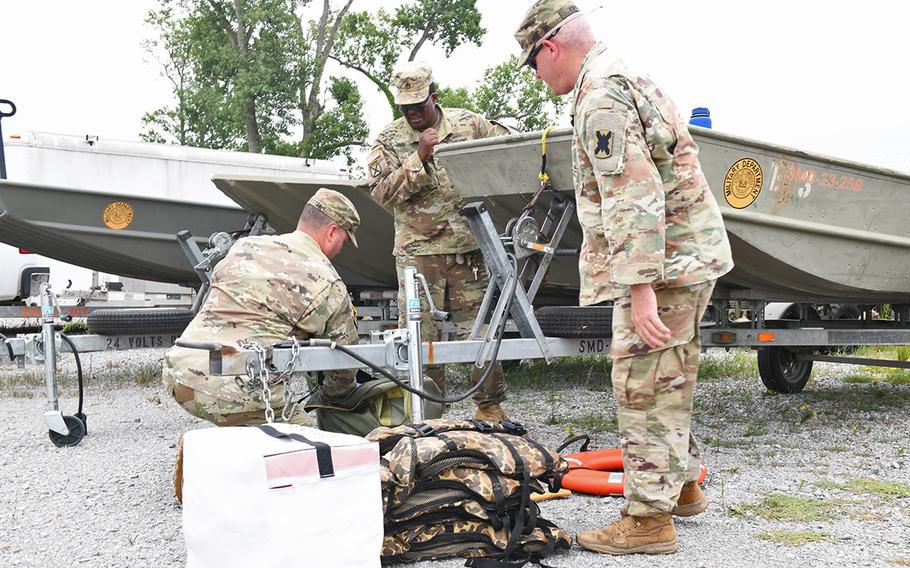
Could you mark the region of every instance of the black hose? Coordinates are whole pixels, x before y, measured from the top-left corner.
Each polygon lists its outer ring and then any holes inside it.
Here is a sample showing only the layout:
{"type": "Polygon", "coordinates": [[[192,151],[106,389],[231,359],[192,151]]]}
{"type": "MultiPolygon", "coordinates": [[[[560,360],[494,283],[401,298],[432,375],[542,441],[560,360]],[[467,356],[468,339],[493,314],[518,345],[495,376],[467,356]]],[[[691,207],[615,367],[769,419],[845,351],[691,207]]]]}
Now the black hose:
{"type": "MultiPolygon", "coordinates": [[[[495,368],[498,353],[504,333],[507,317],[503,317],[496,332],[496,338],[491,358],[483,373],[474,386],[460,395],[448,398],[438,397],[417,389],[402,381],[384,369],[359,356],[345,346],[336,344],[334,348],[340,350],[361,363],[373,369],[392,381],[403,389],[426,400],[442,404],[450,404],[464,400],[479,390],[495,368]]],[[[507,293],[506,315],[510,310],[514,297],[517,284],[517,262],[514,256],[510,255],[513,269],[510,289],[507,293]]]]}
{"type": "Polygon", "coordinates": [[[15,362],[15,358],[12,347],[9,342],[8,338],[4,335],[0,333],[0,337],[6,346],[7,347],[11,362],[15,362]]]}
{"type": "Polygon", "coordinates": [[[84,394],[83,373],[79,353],[75,345],[67,335],[60,333],[60,337],[69,345],[71,350],[74,355],[77,367],[78,387],[79,398],[77,416],[82,417],[83,416],[83,402],[84,394]]]}

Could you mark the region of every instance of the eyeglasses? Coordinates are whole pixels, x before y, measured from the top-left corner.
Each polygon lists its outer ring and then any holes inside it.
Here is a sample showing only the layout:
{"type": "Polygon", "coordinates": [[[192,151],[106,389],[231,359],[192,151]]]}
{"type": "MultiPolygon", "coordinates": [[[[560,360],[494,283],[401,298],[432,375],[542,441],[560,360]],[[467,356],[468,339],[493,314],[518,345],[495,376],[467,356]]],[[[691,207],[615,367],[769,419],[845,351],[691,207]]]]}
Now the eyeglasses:
{"type": "Polygon", "coordinates": [[[416,103],[399,105],[399,108],[402,113],[406,113],[410,110],[419,110],[426,106],[428,102],[431,98],[432,94],[427,97],[427,98],[420,102],[416,103]]]}
{"type": "Polygon", "coordinates": [[[558,28],[550,34],[541,39],[540,42],[530,53],[527,61],[529,66],[535,71],[537,70],[536,58],[539,53],[542,49],[544,40],[552,39],[558,32],[562,27],[558,28]]]}

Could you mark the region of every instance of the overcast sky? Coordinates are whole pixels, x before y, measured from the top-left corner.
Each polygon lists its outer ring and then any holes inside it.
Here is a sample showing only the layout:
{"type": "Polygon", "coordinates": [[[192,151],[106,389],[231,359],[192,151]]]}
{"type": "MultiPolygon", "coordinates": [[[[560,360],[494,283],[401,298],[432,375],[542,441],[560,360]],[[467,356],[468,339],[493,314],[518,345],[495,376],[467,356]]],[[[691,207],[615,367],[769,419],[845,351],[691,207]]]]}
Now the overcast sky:
{"type": "MultiPolygon", "coordinates": [[[[634,67],[650,75],[673,97],[684,114],[694,106],[710,106],[716,130],[858,161],[910,171],[910,116],[905,107],[910,85],[906,59],[910,52],[906,24],[910,10],[904,3],[882,1],[766,0],[762,2],[682,1],[577,1],[582,10],[605,6],[589,15],[596,34],[634,67]]],[[[153,33],[142,21],[157,0],[0,0],[0,97],[14,100],[19,114],[2,122],[5,136],[15,131],[35,130],[137,140],[144,112],[171,102],[169,87],[140,44],[153,33]]],[[[419,56],[432,64],[440,84],[473,87],[485,68],[519,51],[511,35],[530,2],[523,0],[478,0],[488,33],[481,47],[462,46],[447,60],[441,50],[424,48],[419,56]]],[[[385,102],[368,83],[362,82],[367,116],[374,135],[391,117],[385,102]]],[[[352,10],[381,6],[395,7],[398,1],[355,0],[352,10]]]]}

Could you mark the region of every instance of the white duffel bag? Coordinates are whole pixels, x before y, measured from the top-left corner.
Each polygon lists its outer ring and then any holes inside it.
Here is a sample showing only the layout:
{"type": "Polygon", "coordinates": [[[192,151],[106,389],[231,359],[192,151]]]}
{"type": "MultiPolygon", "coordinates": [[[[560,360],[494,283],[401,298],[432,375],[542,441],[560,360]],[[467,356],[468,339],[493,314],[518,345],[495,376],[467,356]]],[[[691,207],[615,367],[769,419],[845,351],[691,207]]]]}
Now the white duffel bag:
{"type": "Polygon", "coordinates": [[[314,567],[325,568],[379,567],[383,533],[383,520],[378,445],[358,436],[334,433],[288,424],[265,426],[209,428],[187,432],[184,438],[183,521],[188,568],[314,567]]]}

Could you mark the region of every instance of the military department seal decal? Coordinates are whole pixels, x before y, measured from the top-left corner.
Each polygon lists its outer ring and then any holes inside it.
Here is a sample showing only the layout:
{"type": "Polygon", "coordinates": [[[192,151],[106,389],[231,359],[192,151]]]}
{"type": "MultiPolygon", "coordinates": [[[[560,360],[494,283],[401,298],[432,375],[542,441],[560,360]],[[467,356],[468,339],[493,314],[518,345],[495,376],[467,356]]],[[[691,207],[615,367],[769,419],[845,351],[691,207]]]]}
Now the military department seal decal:
{"type": "Polygon", "coordinates": [[[110,228],[116,230],[120,230],[126,228],[132,221],[134,217],[134,213],[133,209],[128,203],[120,201],[113,201],[104,210],[102,217],[105,225],[110,228]]]}
{"type": "Polygon", "coordinates": [[[756,200],[761,190],[763,182],[763,172],[759,163],[751,158],[744,158],[735,162],[729,169],[724,177],[723,190],[725,199],[730,206],[737,209],[741,209],[749,206],[756,200]]]}

